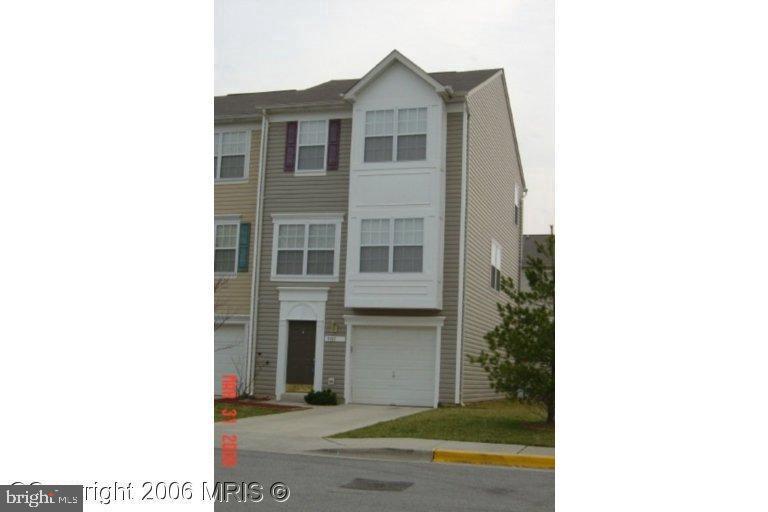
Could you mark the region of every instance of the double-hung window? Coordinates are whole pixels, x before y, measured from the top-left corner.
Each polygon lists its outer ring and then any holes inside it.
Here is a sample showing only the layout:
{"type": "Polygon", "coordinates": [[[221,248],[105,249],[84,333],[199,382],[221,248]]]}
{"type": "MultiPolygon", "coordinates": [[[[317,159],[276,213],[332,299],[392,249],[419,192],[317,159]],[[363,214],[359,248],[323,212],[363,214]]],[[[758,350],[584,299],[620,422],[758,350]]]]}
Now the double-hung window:
{"type": "Polygon", "coordinates": [[[235,274],[238,257],[239,221],[217,221],[215,224],[215,246],[214,271],[218,274],[235,274]]]}
{"type": "Polygon", "coordinates": [[[328,135],[328,120],[317,120],[315,121],[301,121],[299,124],[297,165],[296,169],[299,173],[302,171],[321,171],[325,170],[326,155],[326,150],[328,135]]]}
{"type": "Polygon", "coordinates": [[[501,285],[500,281],[501,279],[501,270],[502,249],[500,243],[499,245],[494,239],[491,244],[491,287],[499,292],[501,285]]]}
{"type": "Polygon", "coordinates": [[[418,161],[426,159],[427,125],[427,107],[420,108],[396,109],[367,111],[365,121],[364,162],[418,161]]]}
{"type": "Polygon", "coordinates": [[[316,219],[299,219],[289,215],[275,214],[274,219],[275,234],[274,243],[275,253],[273,259],[272,280],[336,280],[338,275],[341,223],[341,214],[337,217],[328,216],[316,219]]]}
{"type": "Polygon", "coordinates": [[[215,180],[222,181],[245,178],[247,173],[249,142],[248,140],[250,131],[245,130],[240,131],[220,131],[214,133],[214,174],[215,180]]]}
{"type": "Polygon", "coordinates": [[[381,272],[407,273],[423,271],[423,218],[404,218],[402,219],[364,219],[361,223],[360,273],[381,272]]]}

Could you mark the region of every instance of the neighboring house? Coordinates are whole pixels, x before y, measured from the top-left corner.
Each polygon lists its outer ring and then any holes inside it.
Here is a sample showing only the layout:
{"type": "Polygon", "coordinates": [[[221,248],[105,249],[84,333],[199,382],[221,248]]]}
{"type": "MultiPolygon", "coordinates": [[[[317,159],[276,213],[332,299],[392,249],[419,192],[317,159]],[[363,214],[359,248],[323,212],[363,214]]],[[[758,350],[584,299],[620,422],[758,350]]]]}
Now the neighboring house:
{"type": "Polygon", "coordinates": [[[530,287],[527,279],[525,275],[525,270],[528,266],[528,261],[529,257],[536,259],[541,259],[544,264],[545,268],[553,268],[553,263],[550,257],[544,255],[539,252],[537,244],[539,244],[545,247],[550,234],[537,234],[535,235],[524,235],[523,240],[523,272],[521,278],[521,288],[525,291],[530,291],[530,287]]]}
{"type": "Polygon", "coordinates": [[[217,301],[217,321],[229,316],[216,333],[216,344],[230,349],[216,351],[218,373],[235,366],[246,368],[243,376],[251,392],[281,397],[329,387],[347,402],[430,406],[496,397],[483,370],[466,358],[486,346],[482,336],[498,322],[496,303],[504,298],[498,288],[499,274],[521,277],[523,199],[525,188],[503,70],[427,73],[395,50],[360,79],[334,80],[306,89],[230,95],[215,98],[217,276],[228,280],[217,301]],[[228,302],[230,315],[218,306],[228,302]],[[243,339],[233,349],[231,339],[243,339]]]}

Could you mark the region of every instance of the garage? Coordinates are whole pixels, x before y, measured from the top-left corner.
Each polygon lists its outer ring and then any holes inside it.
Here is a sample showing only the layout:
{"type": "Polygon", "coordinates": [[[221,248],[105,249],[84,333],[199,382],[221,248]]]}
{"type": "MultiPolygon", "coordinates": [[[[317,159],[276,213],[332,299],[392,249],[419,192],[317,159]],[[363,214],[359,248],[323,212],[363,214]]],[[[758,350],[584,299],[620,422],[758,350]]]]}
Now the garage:
{"type": "Polygon", "coordinates": [[[432,407],[436,405],[436,383],[439,377],[436,371],[436,365],[439,329],[431,326],[386,326],[364,325],[353,327],[350,349],[350,359],[351,403],[367,404],[425,406],[432,407]]]}
{"type": "Polygon", "coordinates": [[[215,331],[214,340],[214,374],[215,378],[214,387],[216,396],[221,396],[222,376],[229,374],[234,374],[238,376],[238,380],[241,386],[246,377],[247,361],[246,324],[228,324],[219,326],[215,331]]]}

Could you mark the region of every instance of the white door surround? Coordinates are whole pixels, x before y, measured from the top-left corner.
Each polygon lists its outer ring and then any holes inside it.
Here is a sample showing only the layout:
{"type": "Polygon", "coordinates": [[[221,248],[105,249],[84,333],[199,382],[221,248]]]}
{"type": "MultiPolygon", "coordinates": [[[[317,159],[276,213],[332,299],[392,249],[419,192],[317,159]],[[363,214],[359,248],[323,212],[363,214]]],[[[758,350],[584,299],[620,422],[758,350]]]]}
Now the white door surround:
{"type": "Polygon", "coordinates": [[[280,306],[280,312],[278,334],[278,347],[275,394],[278,401],[285,392],[286,383],[288,336],[288,321],[293,320],[316,321],[315,357],[313,389],[322,390],[325,319],[325,311],[329,287],[278,287],[280,306]]]}
{"type": "Polygon", "coordinates": [[[349,404],[352,400],[351,377],[351,347],[355,337],[355,327],[367,326],[400,328],[407,327],[431,327],[435,329],[434,394],[432,406],[437,407],[439,400],[440,366],[441,338],[441,331],[445,318],[441,316],[418,316],[408,317],[345,315],[344,317],[346,328],[347,339],[345,357],[345,373],[344,384],[345,402],[349,404]]]}

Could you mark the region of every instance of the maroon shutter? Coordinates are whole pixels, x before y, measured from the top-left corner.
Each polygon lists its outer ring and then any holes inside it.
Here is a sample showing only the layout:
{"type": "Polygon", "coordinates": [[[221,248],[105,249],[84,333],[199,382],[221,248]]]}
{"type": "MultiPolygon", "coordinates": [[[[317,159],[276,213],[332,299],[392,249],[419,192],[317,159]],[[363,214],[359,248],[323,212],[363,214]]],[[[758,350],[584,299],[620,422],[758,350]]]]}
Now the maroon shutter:
{"type": "Polygon", "coordinates": [[[338,170],[339,162],[339,151],[340,139],[341,119],[333,119],[329,121],[328,134],[327,163],[327,170],[338,170]]]}
{"type": "Polygon", "coordinates": [[[284,172],[294,172],[295,168],[296,149],[297,139],[298,124],[295,120],[286,124],[286,138],[285,149],[284,168],[284,172]]]}

